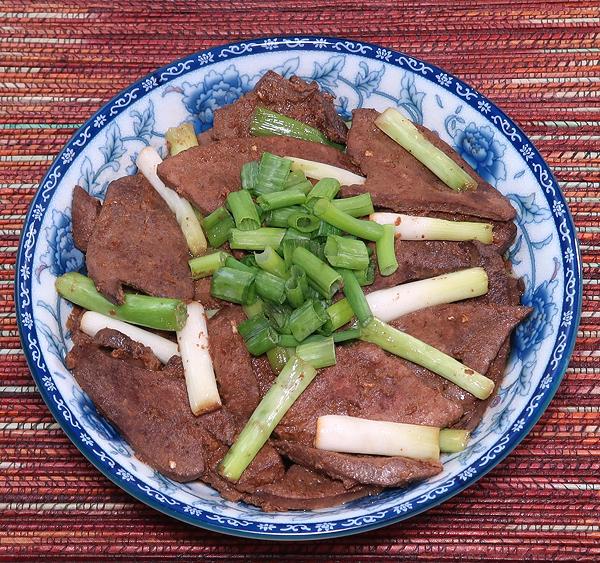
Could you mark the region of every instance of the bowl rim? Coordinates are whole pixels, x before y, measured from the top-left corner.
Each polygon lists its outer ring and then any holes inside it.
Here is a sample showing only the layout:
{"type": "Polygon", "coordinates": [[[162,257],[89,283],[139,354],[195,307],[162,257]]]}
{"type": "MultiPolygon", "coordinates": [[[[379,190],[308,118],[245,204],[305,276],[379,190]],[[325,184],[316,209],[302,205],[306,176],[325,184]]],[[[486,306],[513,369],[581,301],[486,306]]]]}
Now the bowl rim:
{"type": "MultiPolygon", "coordinates": [[[[14,296],[18,330],[22,348],[30,371],[40,394],[53,416],[70,440],[91,464],[118,487],[139,501],[170,517],[207,530],[245,538],[281,541],[325,539],[352,535],[387,526],[418,515],[444,502],[470,486],[490,471],[509,455],[527,435],[543,414],[556,392],[565,374],[575,343],[582,309],[583,281],[582,263],[577,233],[571,213],[557,180],[535,146],[520,127],[511,120],[495,103],[454,75],[433,64],[400,51],[369,42],[352,40],[335,36],[294,34],[290,35],[270,35],[222,44],[194,52],[166,64],[137,79],[100,106],[73,134],[53,160],[32,198],[22,227],[15,266],[15,283],[14,296]],[[66,415],[53,403],[41,382],[41,375],[38,370],[38,362],[44,358],[40,350],[32,350],[25,340],[25,329],[22,319],[23,302],[20,290],[22,279],[21,268],[26,251],[35,246],[39,233],[27,232],[27,227],[32,224],[33,211],[40,198],[47,200],[52,196],[46,194],[58,185],[60,177],[55,175],[63,153],[79,138],[85,143],[105,128],[101,127],[92,135],[88,134],[96,118],[110,109],[118,109],[111,119],[115,118],[133,101],[137,101],[136,90],[141,91],[143,82],[159,76],[164,85],[163,76],[174,77],[197,70],[203,63],[191,69],[185,65],[193,59],[201,61],[201,56],[219,63],[218,56],[227,53],[226,57],[234,58],[248,54],[265,54],[273,51],[267,46],[270,42],[283,50],[335,52],[344,52],[402,67],[401,65],[372,55],[379,50],[389,54],[399,63],[401,58],[409,71],[420,72],[427,68],[436,75],[441,73],[452,79],[456,92],[441,83],[440,86],[454,94],[458,93],[468,105],[474,106],[468,97],[470,93],[476,94],[477,100],[488,103],[501,120],[503,133],[519,134],[532,148],[539,170],[554,188],[553,198],[563,204],[567,233],[572,236],[574,280],[573,320],[567,332],[560,360],[552,371],[552,381],[541,401],[532,406],[534,414],[528,418],[521,430],[511,435],[510,439],[482,470],[457,485],[448,487],[433,499],[407,514],[401,512],[368,524],[366,520],[352,528],[304,532],[280,533],[251,531],[198,519],[194,516],[174,511],[154,500],[152,496],[134,488],[85,450],[82,441],[64,419],[66,415]]],[[[481,456],[489,455],[498,445],[499,440],[481,456]]],[[[509,430],[505,430],[499,439],[508,435],[509,430]]],[[[527,166],[534,171],[528,160],[527,166]]],[[[141,97],[150,92],[143,91],[141,97]]]]}

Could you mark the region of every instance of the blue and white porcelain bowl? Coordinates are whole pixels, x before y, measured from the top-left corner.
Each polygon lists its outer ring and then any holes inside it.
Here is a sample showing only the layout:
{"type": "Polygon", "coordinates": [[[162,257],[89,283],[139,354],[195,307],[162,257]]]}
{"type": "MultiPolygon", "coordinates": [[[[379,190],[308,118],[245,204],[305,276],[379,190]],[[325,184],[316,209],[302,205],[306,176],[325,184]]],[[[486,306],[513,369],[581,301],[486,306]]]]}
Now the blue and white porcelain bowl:
{"type": "Polygon", "coordinates": [[[17,313],[22,343],[32,374],[46,403],[71,440],[98,469],[131,495],[164,513],[197,526],[235,535],[267,539],[312,539],[356,533],[406,519],[451,497],[488,472],[519,443],[539,418],[558,387],[574,344],[581,305],[580,260],[573,223],[557,182],[530,140],[503,112],[473,88],[435,66],[409,56],[374,45],[327,37],[275,37],[222,46],[186,57],[139,80],[107,103],[78,130],[55,160],[41,184],[27,216],[18,255],[16,286],[17,313]],[[316,81],[324,89],[336,95],[337,111],[347,120],[355,107],[398,107],[411,119],[434,130],[463,156],[480,174],[509,198],[517,212],[518,236],[508,255],[516,274],[526,282],[523,303],[535,310],[514,334],[512,350],[503,384],[464,453],[445,456],[443,473],[416,486],[401,490],[391,490],[338,507],[304,512],[265,513],[252,506],[224,501],[217,492],[200,483],[182,484],[171,481],[138,460],[116,430],[100,416],[64,365],[65,355],[71,344],[66,322],[70,306],[57,296],[53,282],[58,275],[83,268],[83,256],[74,246],[71,231],[71,193],[77,183],[94,196],[102,198],[110,181],[137,170],[133,164],[140,149],[151,144],[164,154],[164,133],[168,128],[190,120],[199,132],[210,128],[215,109],[232,102],[251,89],[267,69],[316,81]]]}

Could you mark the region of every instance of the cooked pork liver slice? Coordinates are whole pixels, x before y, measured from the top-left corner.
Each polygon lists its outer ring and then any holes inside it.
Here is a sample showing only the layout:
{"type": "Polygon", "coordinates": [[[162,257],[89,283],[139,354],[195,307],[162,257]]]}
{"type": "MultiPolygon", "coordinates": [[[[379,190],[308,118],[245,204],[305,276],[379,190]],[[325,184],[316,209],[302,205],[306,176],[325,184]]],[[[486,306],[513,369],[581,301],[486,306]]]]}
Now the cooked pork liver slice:
{"type": "Polygon", "coordinates": [[[205,471],[205,463],[202,448],[207,439],[207,433],[197,422],[189,407],[184,380],[171,371],[172,367],[157,371],[139,367],[120,358],[116,358],[93,343],[74,346],[69,356],[69,364],[78,383],[93,401],[98,411],[116,426],[138,457],[160,472],[177,481],[190,481],[201,477],[205,471]]]}
{"type": "Polygon", "coordinates": [[[235,102],[215,111],[212,138],[216,140],[227,138],[238,138],[250,136],[249,126],[256,107],[263,107],[288,116],[321,130],[332,141],[345,144],[348,130],[341,117],[337,114],[333,104],[334,97],[320,90],[316,82],[308,83],[295,76],[289,80],[272,71],[268,71],[258,82],[253,91],[243,96],[235,102]]]}
{"type": "Polygon", "coordinates": [[[403,148],[376,127],[374,121],[379,114],[375,109],[358,109],[353,112],[352,126],[348,135],[347,152],[367,177],[366,183],[361,186],[352,186],[341,189],[344,195],[354,195],[366,191],[371,193],[375,206],[415,215],[425,211],[439,211],[447,213],[461,214],[502,221],[512,220],[515,215],[515,210],[506,198],[476,174],[474,170],[448,145],[432,132],[421,126],[417,126],[430,142],[442,150],[478,181],[477,190],[458,192],[448,187],[428,169],[403,148]]]}
{"type": "Polygon", "coordinates": [[[423,368],[415,366],[414,373],[426,384],[443,393],[445,397],[460,404],[464,412],[456,426],[472,429],[479,423],[487,405],[497,391],[504,375],[509,348],[510,335],[512,331],[532,310],[527,307],[465,302],[438,306],[414,312],[390,323],[395,327],[408,333],[454,357],[469,367],[487,376],[496,383],[495,392],[488,400],[482,401],[453,384],[423,368]]]}
{"type": "MultiPolygon", "coordinates": [[[[269,444],[265,445],[237,484],[227,484],[217,475],[216,467],[247,420],[239,415],[238,400],[246,389],[248,382],[242,377],[234,378],[244,366],[232,364],[225,366],[216,361],[215,372],[220,388],[226,383],[231,392],[222,397],[224,405],[220,410],[197,417],[191,412],[181,362],[177,356],[161,369],[149,369],[142,365],[138,354],[128,355],[128,351],[135,351],[140,347],[123,335],[116,339],[113,332],[101,331],[93,341],[81,339],[69,354],[68,361],[77,382],[90,397],[99,411],[118,428],[138,457],[165,475],[181,482],[200,479],[213,483],[221,488],[237,490],[238,496],[259,486],[281,479],[285,471],[279,455],[269,444]]],[[[215,337],[223,336],[217,330],[212,330],[215,337]]],[[[248,373],[252,376],[252,367],[248,365],[248,373]]]]}
{"type": "Polygon", "coordinates": [[[94,281],[98,290],[114,303],[122,303],[124,295],[123,286],[129,286],[149,295],[189,300],[194,294],[188,263],[189,256],[186,242],[174,215],[161,198],[142,175],[120,177],[108,186],[106,197],[87,247],[86,262],[89,275],[94,281]]]}
{"type": "Polygon", "coordinates": [[[241,307],[227,306],[220,310],[208,323],[208,328],[211,356],[219,384],[219,391],[224,404],[228,405],[230,411],[244,420],[248,419],[260,401],[259,387],[255,376],[251,357],[246,348],[243,340],[237,331],[237,326],[246,319],[241,307]]]}
{"type": "Polygon", "coordinates": [[[381,491],[380,487],[354,485],[347,487],[341,481],[332,479],[321,473],[293,463],[286,472],[283,478],[268,485],[258,487],[251,496],[250,502],[259,505],[266,511],[285,510],[310,510],[338,505],[360,497],[376,494],[381,491]]]}
{"type": "Polygon", "coordinates": [[[297,463],[319,470],[330,476],[341,480],[347,484],[360,483],[376,486],[389,487],[403,487],[417,481],[421,481],[442,472],[442,466],[439,462],[417,460],[396,456],[371,456],[353,455],[317,449],[297,442],[284,440],[274,440],[273,444],[279,452],[284,454],[297,463]]]}
{"type": "Polygon", "coordinates": [[[87,246],[93,232],[95,224],[101,209],[101,202],[97,199],[91,196],[80,186],[75,186],[72,198],[72,226],[74,243],[77,248],[83,252],[87,252],[87,246]]]}
{"type": "Polygon", "coordinates": [[[280,136],[249,138],[229,138],[204,145],[191,148],[165,160],[158,166],[158,174],[165,183],[190,201],[204,214],[210,213],[223,204],[228,193],[240,189],[241,182],[240,175],[243,164],[260,158],[265,151],[281,156],[295,156],[336,166],[356,172],[357,170],[348,156],[334,148],[320,144],[280,136]]]}
{"type": "Polygon", "coordinates": [[[445,398],[438,392],[423,384],[412,372],[410,367],[375,345],[363,342],[336,347],[337,365],[323,369],[288,411],[276,429],[277,436],[283,439],[291,439],[311,446],[315,435],[317,418],[323,415],[334,414],[381,420],[438,426],[448,426],[462,417],[462,410],[458,404],[445,398]]]}

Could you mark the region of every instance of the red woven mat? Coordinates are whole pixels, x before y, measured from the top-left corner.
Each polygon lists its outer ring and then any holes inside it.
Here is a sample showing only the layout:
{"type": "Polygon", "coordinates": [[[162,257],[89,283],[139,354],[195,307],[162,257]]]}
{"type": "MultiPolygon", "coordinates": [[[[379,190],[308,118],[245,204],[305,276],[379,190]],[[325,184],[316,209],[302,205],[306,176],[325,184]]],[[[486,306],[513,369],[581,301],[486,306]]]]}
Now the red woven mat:
{"type": "Polygon", "coordinates": [[[520,0],[458,3],[450,0],[416,2],[274,1],[159,2],[105,1],[19,2],[0,0],[0,559],[79,558],[87,561],[97,558],[201,558],[207,561],[257,560],[364,561],[429,559],[434,560],[600,560],[600,362],[598,329],[600,324],[600,3],[587,1],[520,0]],[[286,33],[332,34],[371,41],[420,56],[462,77],[491,98],[525,129],[557,174],[579,229],[584,265],[584,302],[580,335],[564,382],[542,419],[518,449],[479,483],[441,506],[407,522],[362,535],[330,541],[286,544],[241,540],[199,530],[170,519],[137,502],[110,483],[81,456],[54,421],[36,391],[20,348],[13,307],[13,282],[16,247],[26,208],[46,168],[77,126],[118,90],[148,71],[189,52],[241,38],[286,33]]]}

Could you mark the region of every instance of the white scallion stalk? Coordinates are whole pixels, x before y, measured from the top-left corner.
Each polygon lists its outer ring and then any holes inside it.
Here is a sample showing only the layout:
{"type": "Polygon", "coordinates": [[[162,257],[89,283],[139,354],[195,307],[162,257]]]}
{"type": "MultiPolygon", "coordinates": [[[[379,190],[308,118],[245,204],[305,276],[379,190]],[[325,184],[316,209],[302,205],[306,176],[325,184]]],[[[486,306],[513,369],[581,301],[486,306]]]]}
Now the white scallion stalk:
{"type": "Polygon", "coordinates": [[[82,316],[80,320],[80,329],[86,334],[93,337],[101,330],[106,328],[115,330],[127,336],[133,340],[151,349],[157,358],[165,365],[172,356],[179,355],[177,343],[171,341],[161,336],[122,321],[91,311],[86,311],[82,316]]]}
{"type": "Polygon", "coordinates": [[[364,419],[350,416],[332,415],[318,417],[314,446],[319,449],[345,453],[387,456],[401,456],[419,460],[438,461],[440,453],[439,442],[440,429],[435,427],[364,419]]]}
{"type": "Polygon", "coordinates": [[[488,290],[488,275],[482,267],[475,267],[430,278],[403,284],[373,292],[365,296],[374,316],[385,322],[389,322],[414,311],[428,307],[455,302],[465,299],[477,297],[486,294],[488,290]]]}
{"type": "Polygon", "coordinates": [[[351,171],[323,163],[286,155],[285,158],[292,161],[292,165],[291,170],[294,171],[298,170],[303,172],[306,177],[320,180],[326,178],[332,178],[338,180],[342,186],[365,184],[366,178],[353,173],[351,171]]]}
{"type": "Polygon", "coordinates": [[[146,147],[140,151],[136,161],[136,165],[140,171],[164,200],[175,215],[184,235],[190,251],[195,257],[204,254],[207,249],[207,242],[202,228],[193,208],[189,202],[180,196],[173,190],[167,187],[157,175],[157,167],[162,161],[161,157],[153,147],[146,147]]]}
{"type": "Polygon", "coordinates": [[[473,190],[477,189],[477,181],[473,178],[445,153],[430,142],[424,136],[412,122],[406,118],[396,109],[389,108],[376,118],[375,125],[387,135],[411,154],[449,187],[456,191],[473,190]]]}
{"type": "Polygon", "coordinates": [[[177,337],[184,370],[189,402],[193,414],[198,415],[218,409],[222,405],[216,382],[212,361],[209,350],[208,332],[205,312],[203,306],[198,302],[192,302],[187,305],[188,318],[184,328],[177,332],[177,337]]]}
{"type": "Polygon", "coordinates": [[[444,453],[456,453],[462,451],[467,447],[470,437],[470,432],[466,430],[460,429],[445,428],[440,430],[440,450],[444,453]]]}
{"type": "Polygon", "coordinates": [[[395,226],[395,236],[405,240],[432,240],[465,241],[476,240],[489,245],[493,242],[493,225],[489,223],[458,221],[451,221],[437,218],[421,217],[385,212],[377,212],[370,215],[369,219],[382,225],[391,224],[395,226]]]}

